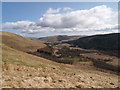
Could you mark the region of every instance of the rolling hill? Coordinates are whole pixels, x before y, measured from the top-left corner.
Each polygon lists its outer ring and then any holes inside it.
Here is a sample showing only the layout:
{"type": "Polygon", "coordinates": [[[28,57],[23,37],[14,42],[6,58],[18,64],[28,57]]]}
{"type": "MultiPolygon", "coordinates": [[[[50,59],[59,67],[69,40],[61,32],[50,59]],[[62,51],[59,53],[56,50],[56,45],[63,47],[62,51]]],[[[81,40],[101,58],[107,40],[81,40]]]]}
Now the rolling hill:
{"type": "Polygon", "coordinates": [[[108,51],[109,53],[109,51],[113,52],[117,54],[120,47],[119,43],[118,38],[120,38],[120,33],[114,33],[110,34],[98,35],[89,36],[81,38],[79,38],[79,39],[67,42],[67,43],[72,44],[75,46],[76,46],[86,49],[92,49],[99,50],[108,51]]]}
{"type": "Polygon", "coordinates": [[[44,44],[41,42],[40,41],[27,38],[25,38],[16,34],[7,32],[0,32],[0,36],[2,36],[2,43],[0,43],[0,47],[2,47],[2,52],[0,52],[1,55],[2,53],[2,87],[5,88],[118,88],[118,76],[113,74],[101,72],[94,70],[82,69],[71,65],[67,65],[61,64],[39,57],[27,53],[25,52],[37,50],[35,49],[38,48],[44,47],[44,44]]]}
{"type": "Polygon", "coordinates": [[[44,45],[41,41],[38,40],[35,40],[23,37],[19,35],[13,33],[7,32],[0,32],[0,35],[2,35],[2,43],[11,48],[26,52],[33,51],[34,51],[38,48],[40,48],[45,47],[45,43],[44,45]]]}
{"type": "Polygon", "coordinates": [[[25,38],[19,35],[13,33],[5,32],[0,32],[0,35],[2,35],[2,45],[1,43],[2,49],[2,61],[4,62],[8,62],[22,64],[28,66],[37,67],[41,67],[42,64],[43,66],[48,64],[48,62],[52,62],[48,60],[43,58],[39,57],[26,53],[26,52],[31,51],[36,51],[36,48],[40,48],[45,46],[44,44],[39,41],[35,40],[32,40],[28,38],[25,38]]]}
{"type": "Polygon", "coordinates": [[[53,42],[51,43],[63,41],[75,40],[81,37],[85,37],[83,36],[72,36],[62,35],[58,35],[56,36],[52,36],[40,38],[37,39],[44,41],[45,42],[53,42]]]}

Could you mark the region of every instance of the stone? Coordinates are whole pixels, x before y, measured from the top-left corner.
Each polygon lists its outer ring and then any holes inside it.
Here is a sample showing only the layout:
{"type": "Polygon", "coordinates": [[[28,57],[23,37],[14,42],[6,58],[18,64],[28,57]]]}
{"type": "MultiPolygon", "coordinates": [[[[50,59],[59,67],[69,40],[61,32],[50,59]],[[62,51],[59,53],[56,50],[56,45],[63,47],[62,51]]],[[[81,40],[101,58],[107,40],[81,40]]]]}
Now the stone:
{"type": "Polygon", "coordinates": [[[114,83],[109,83],[112,85],[114,85],[114,83]]]}

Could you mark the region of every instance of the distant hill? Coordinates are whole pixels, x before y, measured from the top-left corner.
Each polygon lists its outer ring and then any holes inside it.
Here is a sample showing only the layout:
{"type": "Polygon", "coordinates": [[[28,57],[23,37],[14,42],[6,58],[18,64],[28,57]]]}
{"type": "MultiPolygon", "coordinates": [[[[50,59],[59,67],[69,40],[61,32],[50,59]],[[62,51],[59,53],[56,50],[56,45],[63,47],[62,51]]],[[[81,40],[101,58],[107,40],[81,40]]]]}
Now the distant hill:
{"type": "Polygon", "coordinates": [[[75,40],[67,42],[67,43],[72,44],[75,46],[76,46],[86,49],[94,49],[108,51],[115,51],[116,52],[120,47],[118,40],[119,37],[120,39],[120,33],[113,33],[111,34],[97,35],[89,36],[77,39],[78,40],[75,40]]]}
{"type": "Polygon", "coordinates": [[[57,42],[64,41],[75,40],[83,36],[72,36],[62,35],[58,35],[56,36],[52,36],[40,38],[37,39],[44,41],[45,42],[57,42]]]}

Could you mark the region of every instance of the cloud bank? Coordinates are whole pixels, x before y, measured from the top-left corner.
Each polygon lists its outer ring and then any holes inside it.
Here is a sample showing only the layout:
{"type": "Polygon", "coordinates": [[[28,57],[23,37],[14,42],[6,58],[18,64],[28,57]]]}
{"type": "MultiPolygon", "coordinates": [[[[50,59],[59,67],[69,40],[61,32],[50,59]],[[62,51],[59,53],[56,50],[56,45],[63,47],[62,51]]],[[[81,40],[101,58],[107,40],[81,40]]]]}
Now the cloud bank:
{"type": "Polygon", "coordinates": [[[107,5],[100,5],[102,6],[97,6],[89,9],[83,10],[75,10],[75,11],[71,8],[69,7],[53,9],[54,8],[49,8],[43,16],[39,18],[39,22],[25,21],[9,22],[3,23],[2,28],[5,29],[11,29],[20,30],[25,33],[58,33],[70,33],[75,32],[73,33],[84,32],[93,32],[94,30],[94,34],[96,31],[97,33],[104,30],[104,32],[110,32],[111,29],[111,33],[112,32],[116,31],[118,25],[116,23],[114,24],[111,23],[112,21],[115,17],[115,15],[113,15],[117,12],[114,12],[111,8],[106,6],[107,5]]]}

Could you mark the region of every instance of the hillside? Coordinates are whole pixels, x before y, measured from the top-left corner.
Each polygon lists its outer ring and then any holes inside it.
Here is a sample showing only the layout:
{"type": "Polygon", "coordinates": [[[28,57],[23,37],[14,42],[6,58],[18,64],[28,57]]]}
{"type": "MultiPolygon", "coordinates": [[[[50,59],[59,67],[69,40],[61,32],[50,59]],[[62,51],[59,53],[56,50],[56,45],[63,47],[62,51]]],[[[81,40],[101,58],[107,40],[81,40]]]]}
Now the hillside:
{"type": "Polygon", "coordinates": [[[2,57],[3,55],[2,61],[3,59],[2,66],[3,67],[2,70],[3,70],[2,77],[3,82],[2,83],[2,87],[7,88],[118,88],[118,76],[113,74],[106,73],[97,71],[86,70],[78,68],[76,68],[70,65],[65,65],[56,63],[42,58],[27,54],[23,52],[16,50],[15,50],[4,45],[3,46],[3,50],[2,57]],[[107,81],[104,81],[105,80],[107,81]]]}
{"type": "Polygon", "coordinates": [[[15,63],[28,66],[37,67],[46,67],[46,65],[50,62],[52,62],[48,60],[43,58],[34,56],[35,55],[31,55],[25,52],[32,50],[33,50],[33,51],[37,49],[35,48],[39,48],[44,46],[44,44],[38,42],[33,40],[31,40],[27,38],[22,37],[16,34],[7,32],[1,32],[2,34],[2,39],[3,41],[1,45],[2,45],[2,61],[8,63],[6,62],[11,63],[15,63]]]}
{"type": "Polygon", "coordinates": [[[71,65],[60,64],[49,60],[44,58],[39,57],[27,53],[25,52],[37,50],[36,49],[36,48],[40,48],[44,46],[45,45],[36,40],[32,40],[27,38],[22,37],[16,34],[5,32],[1,32],[0,35],[2,35],[3,42],[0,45],[2,45],[2,71],[3,69],[2,76],[2,87],[5,88],[118,88],[118,75],[107,73],[102,72],[95,70],[96,69],[91,70],[88,68],[86,68],[86,69],[71,65]]]}
{"type": "Polygon", "coordinates": [[[40,41],[27,38],[21,36],[13,33],[7,32],[0,32],[0,35],[2,35],[2,43],[11,48],[16,49],[22,51],[28,52],[31,51],[35,51],[37,48],[41,48],[45,46],[45,44],[44,44],[40,41]]]}
{"type": "Polygon", "coordinates": [[[86,49],[92,49],[99,50],[108,51],[110,54],[110,52],[117,56],[118,56],[117,53],[118,53],[117,50],[119,50],[120,46],[118,40],[119,37],[120,39],[120,33],[114,33],[112,34],[98,35],[89,36],[77,39],[77,40],[70,41],[67,43],[72,44],[75,46],[76,46],[86,49]]]}

